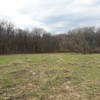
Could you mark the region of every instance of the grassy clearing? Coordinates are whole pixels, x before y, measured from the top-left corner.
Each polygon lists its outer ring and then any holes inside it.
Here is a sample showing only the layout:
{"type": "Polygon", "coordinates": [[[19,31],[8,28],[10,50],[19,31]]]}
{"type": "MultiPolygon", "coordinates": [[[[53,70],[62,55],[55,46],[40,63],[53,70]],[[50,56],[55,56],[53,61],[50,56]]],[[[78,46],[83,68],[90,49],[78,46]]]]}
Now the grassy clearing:
{"type": "Polygon", "coordinates": [[[100,54],[87,55],[75,54],[35,54],[33,55],[20,55],[4,56],[0,56],[0,100],[100,100],[100,54]]]}

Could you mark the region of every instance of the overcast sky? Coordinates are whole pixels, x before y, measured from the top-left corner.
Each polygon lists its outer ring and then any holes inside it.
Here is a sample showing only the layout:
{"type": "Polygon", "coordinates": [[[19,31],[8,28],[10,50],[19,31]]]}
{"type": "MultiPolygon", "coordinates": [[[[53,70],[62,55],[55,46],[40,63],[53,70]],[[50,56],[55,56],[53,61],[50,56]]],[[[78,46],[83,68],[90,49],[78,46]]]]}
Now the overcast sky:
{"type": "Polygon", "coordinates": [[[50,32],[64,32],[70,29],[79,27],[90,26],[99,26],[100,24],[100,0],[0,0],[0,19],[3,19],[11,21],[15,23],[17,27],[26,28],[40,27],[45,29],[46,30],[50,32]]]}

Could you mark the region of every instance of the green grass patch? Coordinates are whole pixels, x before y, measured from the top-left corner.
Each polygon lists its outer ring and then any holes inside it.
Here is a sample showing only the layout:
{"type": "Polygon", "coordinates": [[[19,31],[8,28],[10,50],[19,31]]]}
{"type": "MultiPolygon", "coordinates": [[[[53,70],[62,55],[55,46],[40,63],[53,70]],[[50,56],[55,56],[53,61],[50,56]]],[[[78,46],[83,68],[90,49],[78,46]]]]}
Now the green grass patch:
{"type": "Polygon", "coordinates": [[[6,100],[5,98],[11,99],[11,97],[15,100],[63,100],[99,100],[100,86],[100,54],[85,55],[79,54],[62,53],[62,54],[57,53],[55,54],[36,54],[30,55],[32,54],[24,55],[16,55],[0,56],[0,97],[2,100],[6,100]]]}

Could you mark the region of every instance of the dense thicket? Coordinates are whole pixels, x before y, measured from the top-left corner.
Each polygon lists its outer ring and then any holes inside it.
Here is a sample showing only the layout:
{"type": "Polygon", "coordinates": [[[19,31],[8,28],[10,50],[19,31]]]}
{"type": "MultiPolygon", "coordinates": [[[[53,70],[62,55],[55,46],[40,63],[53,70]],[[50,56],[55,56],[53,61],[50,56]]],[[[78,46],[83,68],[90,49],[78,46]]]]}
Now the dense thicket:
{"type": "Polygon", "coordinates": [[[53,35],[52,35],[44,30],[40,28],[36,28],[31,31],[19,29],[15,28],[13,24],[5,22],[0,22],[0,54],[4,54],[27,53],[42,53],[59,52],[69,52],[86,53],[99,53],[100,51],[100,28],[88,27],[75,29],[63,34],[53,35]]]}

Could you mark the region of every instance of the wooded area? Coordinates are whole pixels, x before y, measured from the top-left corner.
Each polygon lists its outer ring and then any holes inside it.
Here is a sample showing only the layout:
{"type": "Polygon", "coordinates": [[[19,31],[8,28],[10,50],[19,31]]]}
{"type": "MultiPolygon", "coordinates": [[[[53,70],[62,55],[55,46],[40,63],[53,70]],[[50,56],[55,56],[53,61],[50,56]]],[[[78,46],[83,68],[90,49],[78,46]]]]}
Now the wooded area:
{"type": "Polygon", "coordinates": [[[13,24],[8,22],[1,21],[0,24],[0,54],[12,54],[29,53],[45,53],[62,52],[69,52],[84,53],[99,53],[100,51],[100,28],[90,27],[80,28],[72,30],[63,34],[56,34],[58,35],[53,34],[53,35],[47,32],[43,29],[39,28],[35,28],[31,31],[29,31],[25,29],[15,28],[13,24]]]}

